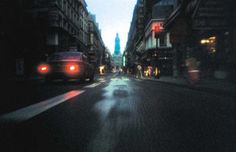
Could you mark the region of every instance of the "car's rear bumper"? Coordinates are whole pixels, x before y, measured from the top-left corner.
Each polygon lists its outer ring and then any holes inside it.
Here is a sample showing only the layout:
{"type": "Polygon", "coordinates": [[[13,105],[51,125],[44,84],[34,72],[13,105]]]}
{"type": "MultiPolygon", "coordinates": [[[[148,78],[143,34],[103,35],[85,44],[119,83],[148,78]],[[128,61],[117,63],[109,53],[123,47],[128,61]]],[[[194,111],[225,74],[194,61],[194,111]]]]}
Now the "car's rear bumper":
{"type": "Polygon", "coordinates": [[[62,72],[55,72],[45,75],[45,78],[50,79],[79,79],[83,78],[83,77],[82,73],[70,74],[69,74],[62,72]]]}

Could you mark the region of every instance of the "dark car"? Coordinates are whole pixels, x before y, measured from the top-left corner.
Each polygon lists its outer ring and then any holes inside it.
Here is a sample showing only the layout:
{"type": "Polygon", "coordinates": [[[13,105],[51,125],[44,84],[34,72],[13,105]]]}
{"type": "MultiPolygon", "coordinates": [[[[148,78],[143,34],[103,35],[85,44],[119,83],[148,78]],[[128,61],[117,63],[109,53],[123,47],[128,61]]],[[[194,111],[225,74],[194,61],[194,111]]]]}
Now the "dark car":
{"type": "Polygon", "coordinates": [[[61,79],[65,80],[72,79],[79,79],[83,81],[88,78],[89,78],[90,81],[93,81],[94,77],[94,66],[89,63],[86,55],[85,55],[81,52],[71,52],[67,51],[69,52],[57,52],[49,56],[46,63],[41,64],[38,66],[38,70],[40,74],[45,76],[45,81],[48,82],[54,79],[61,79]]]}

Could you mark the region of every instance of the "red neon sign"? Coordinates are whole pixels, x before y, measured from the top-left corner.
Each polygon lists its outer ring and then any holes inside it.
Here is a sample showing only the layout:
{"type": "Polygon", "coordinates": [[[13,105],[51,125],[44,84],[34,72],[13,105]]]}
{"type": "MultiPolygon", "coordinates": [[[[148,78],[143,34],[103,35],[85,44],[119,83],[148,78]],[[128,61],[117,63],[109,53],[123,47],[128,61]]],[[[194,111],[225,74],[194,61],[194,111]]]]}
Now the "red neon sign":
{"type": "Polygon", "coordinates": [[[152,24],[152,29],[155,33],[159,33],[159,32],[163,31],[164,27],[163,29],[163,22],[156,22],[152,24]]]}

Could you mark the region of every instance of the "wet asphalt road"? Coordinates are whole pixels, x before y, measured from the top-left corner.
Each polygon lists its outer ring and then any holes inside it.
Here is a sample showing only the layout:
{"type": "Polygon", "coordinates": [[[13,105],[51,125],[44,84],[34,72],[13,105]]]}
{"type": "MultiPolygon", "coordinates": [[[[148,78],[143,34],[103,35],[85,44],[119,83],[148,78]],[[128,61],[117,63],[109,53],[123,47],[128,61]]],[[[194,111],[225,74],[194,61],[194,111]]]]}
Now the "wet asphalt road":
{"type": "MultiPolygon", "coordinates": [[[[8,106],[8,110],[2,111],[2,115],[8,111],[21,108],[33,104],[32,100],[39,101],[45,101],[45,100],[72,90],[78,91],[80,94],[74,96],[43,111],[29,118],[21,119],[17,117],[17,123],[13,122],[9,123],[1,122],[0,147],[1,151],[44,152],[42,151],[61,152],[236,152],[236,100],[232,98],[203,92],[157,82],[144,80],[140,80],[125,76],[111,76],[102,77],[93,83],[83,84],[52,84],[48,85],[36,84],[35,90],[29,91],[30,97],[23,97],[27,102],[23,105],[8,106]]],[[[60,98],[72,95],[68,94],[60,98]]],[[[29,109],[27,114],[32,113],[29,109]]]]}

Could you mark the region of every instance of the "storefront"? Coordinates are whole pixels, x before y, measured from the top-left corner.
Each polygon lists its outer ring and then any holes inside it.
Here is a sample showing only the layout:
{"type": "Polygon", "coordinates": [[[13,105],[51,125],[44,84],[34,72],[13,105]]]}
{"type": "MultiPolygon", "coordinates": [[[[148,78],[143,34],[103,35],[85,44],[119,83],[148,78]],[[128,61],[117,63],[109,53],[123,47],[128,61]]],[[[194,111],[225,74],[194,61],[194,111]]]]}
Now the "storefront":
{"type": "Polygon", "coordinates": [[[232,42],[231,39],[229,27],[230,27],[229,20],[229,13],[226,13],[229,5],[222,1],[216,0],[217,1],[210,0],[205,1],[199,1],[198,5],[192,6],[190,1],[189,5],[177,7],[170,17],[165,21],[164,27],[170,34],[171,43],[174,48],[174,75],[179,76],[184,75],[184,71],[186,71],[186,67],[185,62],[187,59],[192,57],[197,59],[200,63],[199,67],[201,71],[201,77],[208,78],[227,79],[229,72],[233,70],[230,68],[230,62],[232,57],[231,55],[233,50],[230,44],[232,42]],[[188,10],[190,7],[191,4],[191,9],[188,10]]]}

